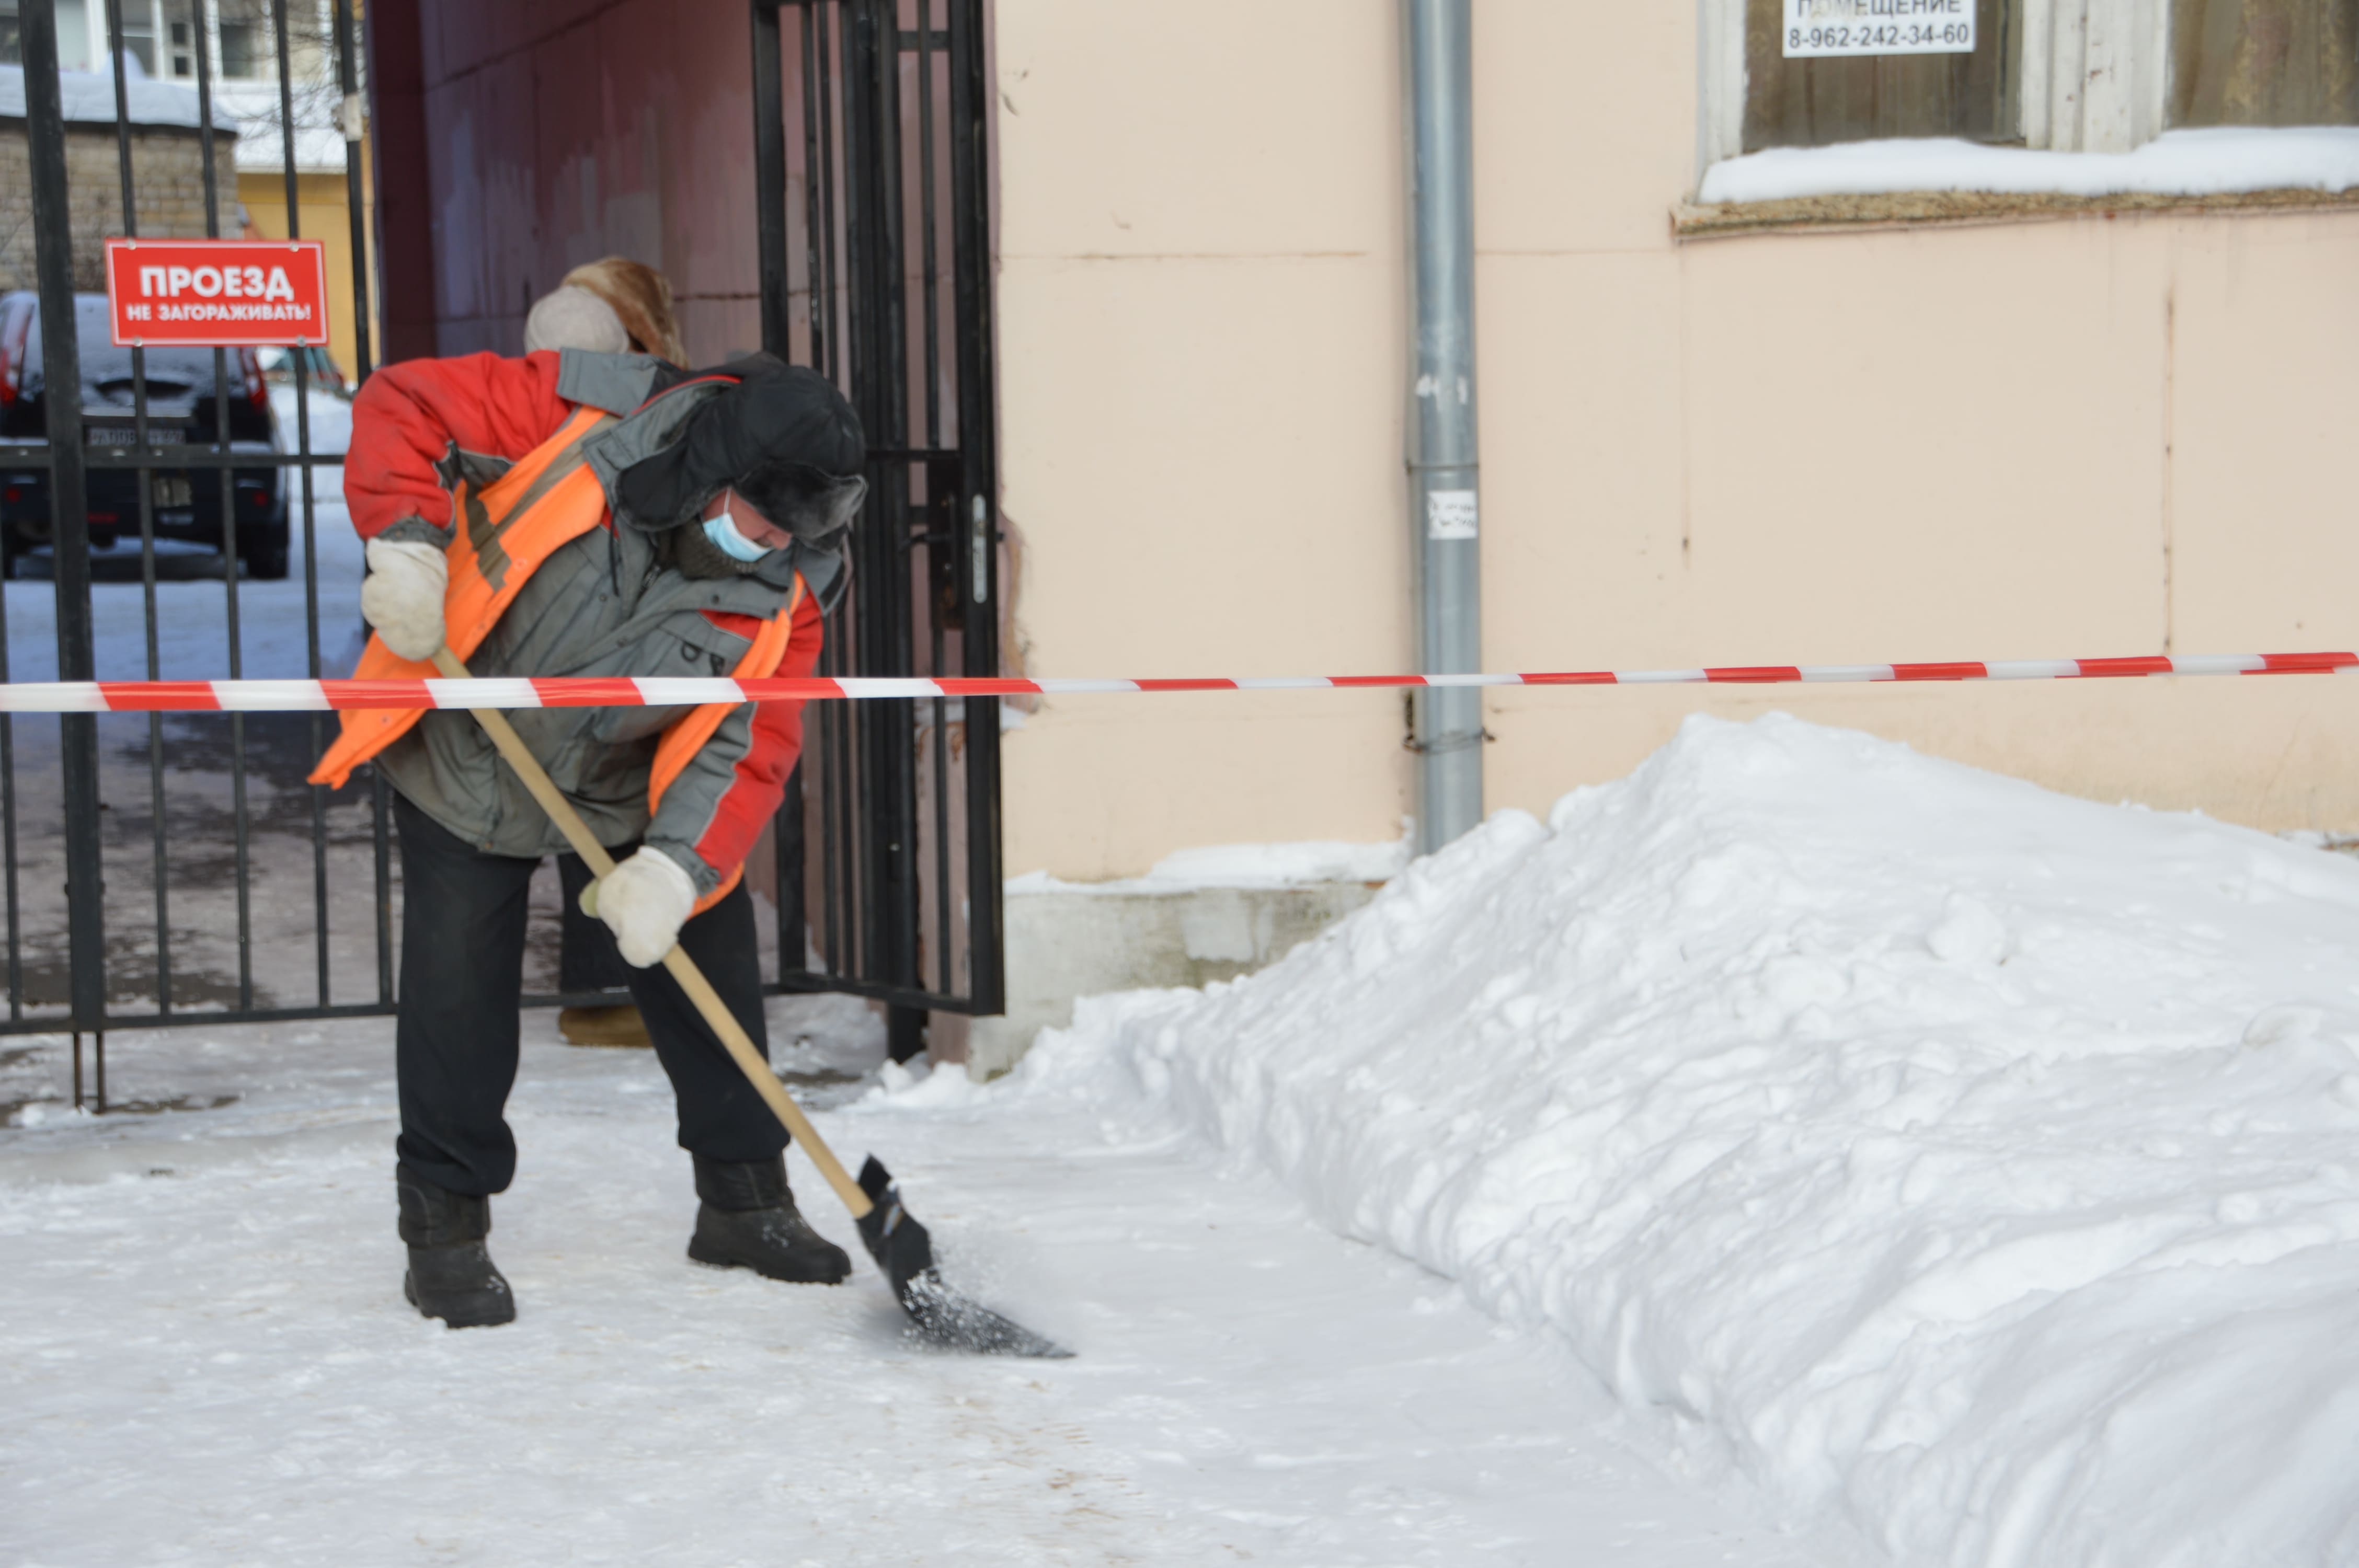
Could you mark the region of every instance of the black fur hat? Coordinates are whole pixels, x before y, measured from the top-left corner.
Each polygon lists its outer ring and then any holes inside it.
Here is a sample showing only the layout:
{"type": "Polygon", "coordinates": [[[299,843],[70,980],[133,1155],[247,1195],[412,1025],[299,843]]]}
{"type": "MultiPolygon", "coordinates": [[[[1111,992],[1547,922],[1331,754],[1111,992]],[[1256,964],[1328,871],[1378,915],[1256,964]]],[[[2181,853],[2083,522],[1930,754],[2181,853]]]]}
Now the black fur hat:
{"type": "Polygon", "coordinates": [[[733,488],[775,522],[804,537],[826,535],[847,524],[864,489],[865,441],[858,415],[832,384],[808,367],[789,366],[768,355],[755,355],[715,371],[690,373],[679,385],[713,375],[736,383],[693,413],[679,440],[620,474],[616,495],[631,520],[648,531],[672,528],[692,520],[720,490],[733,488]]]}

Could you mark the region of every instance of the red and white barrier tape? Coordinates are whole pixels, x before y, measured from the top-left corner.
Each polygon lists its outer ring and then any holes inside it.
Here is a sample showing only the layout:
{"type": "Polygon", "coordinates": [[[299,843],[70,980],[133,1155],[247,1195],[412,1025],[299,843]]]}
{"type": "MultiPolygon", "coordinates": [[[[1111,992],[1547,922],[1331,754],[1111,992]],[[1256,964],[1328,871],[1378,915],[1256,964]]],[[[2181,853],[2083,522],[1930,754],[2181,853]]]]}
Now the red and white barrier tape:
{"type": "Polygon", "coordinates": [[[1174,678],[837,677],[748,679],[679,677],[614,678],[490,678],[475,680],[281,680],[36,682],[0,684],[0,712],[251,711],[674,706],[754,701],[954,697],[991,696],[1357,688],[1999,681],[2242,675],[2329,674],[2359,669],[2359,655],[2348,652],[1879,665],[1732,666],[1681,669],[1494,674],[1174,678]]]}

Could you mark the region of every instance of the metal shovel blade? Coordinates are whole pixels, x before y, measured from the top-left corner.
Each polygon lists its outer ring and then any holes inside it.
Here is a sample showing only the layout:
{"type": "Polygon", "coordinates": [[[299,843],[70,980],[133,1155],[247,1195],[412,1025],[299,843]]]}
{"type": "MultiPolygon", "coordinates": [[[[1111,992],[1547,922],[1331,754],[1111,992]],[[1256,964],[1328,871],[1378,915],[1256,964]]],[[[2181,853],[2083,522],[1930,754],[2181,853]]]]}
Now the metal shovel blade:
{"type": "Polygon", "coordinates": [[[934,1265],[929,1233],[903,1208],[895,1183],[881,1162],[870,1155],[857,1180],[875,1206],[856,1221],[864,1244],[890,1281],[899,1302],[921,1337],[942,1347],[968,1352],[1041,1358],[1067,1358],[1074,1353],[961,1294],[941,1279],[934,1265]]]}

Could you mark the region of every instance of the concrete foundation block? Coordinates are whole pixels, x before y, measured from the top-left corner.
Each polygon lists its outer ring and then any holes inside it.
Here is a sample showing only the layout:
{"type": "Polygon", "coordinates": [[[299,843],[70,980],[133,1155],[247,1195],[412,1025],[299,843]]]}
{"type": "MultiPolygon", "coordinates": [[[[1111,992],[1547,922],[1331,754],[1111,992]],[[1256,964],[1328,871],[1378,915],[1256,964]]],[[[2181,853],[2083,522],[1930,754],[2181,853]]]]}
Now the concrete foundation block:
{"type": "Polygon", "coordinates": [[[1169,891],[1097,891],[1076,886],[1010,891],[1006,902],[1008,996],[1006,1015],[973,1020],[967,1039],[967,1070],[980,1081],[1006,1072],[1019,1060],[1042,1028],[1067,1025],[1079,997],[1136,989],[1197,987],[1252,972],[1270,963],[1372,899],[1380,882],[1326,881],[1280,887],[1205,887],[1169,891]]]}

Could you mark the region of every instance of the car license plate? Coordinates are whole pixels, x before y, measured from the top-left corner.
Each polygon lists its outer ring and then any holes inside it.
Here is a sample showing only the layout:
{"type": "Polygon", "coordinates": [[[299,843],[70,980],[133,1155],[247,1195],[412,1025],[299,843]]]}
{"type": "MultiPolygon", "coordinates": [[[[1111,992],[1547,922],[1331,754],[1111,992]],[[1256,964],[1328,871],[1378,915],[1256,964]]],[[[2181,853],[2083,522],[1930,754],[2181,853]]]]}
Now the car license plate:
{"type": "Polygon", "coordinates": [[[186,508],[191,505],[191,481],[187,476],[156,476],[153,481],[153,504],[159,509],[186,508]]]}
{"type": "Polygon", "coordinates": [[[128,446],[136,444],[136,431],[135,427],[128,425],[104,425],[92,423],[85,426],[87,445],[128,446]]]}

